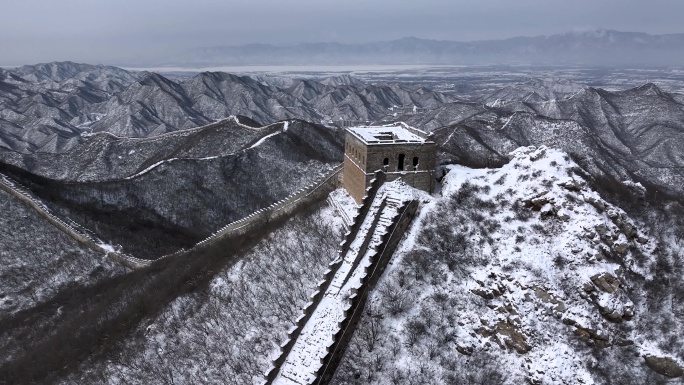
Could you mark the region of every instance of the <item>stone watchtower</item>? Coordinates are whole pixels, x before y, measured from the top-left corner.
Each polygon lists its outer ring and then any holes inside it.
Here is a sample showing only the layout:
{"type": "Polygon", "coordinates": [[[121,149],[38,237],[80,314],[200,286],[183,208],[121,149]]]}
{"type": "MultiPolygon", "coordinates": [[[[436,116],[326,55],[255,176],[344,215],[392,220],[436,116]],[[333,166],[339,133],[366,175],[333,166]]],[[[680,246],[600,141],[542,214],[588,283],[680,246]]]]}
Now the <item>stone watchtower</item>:
{"type": "Polygon", "coordinates": [[[346,129],[343,185],[353,198],[360,203],[371,180],[376,170],[382,170],[386,172],[388,181],[401,178],[406,184],[432,193],[435,181],[434,175],[436,158],[436,144],[427,138],[429,134],[403,124],[393,126],[353,127],[346,129]]]}

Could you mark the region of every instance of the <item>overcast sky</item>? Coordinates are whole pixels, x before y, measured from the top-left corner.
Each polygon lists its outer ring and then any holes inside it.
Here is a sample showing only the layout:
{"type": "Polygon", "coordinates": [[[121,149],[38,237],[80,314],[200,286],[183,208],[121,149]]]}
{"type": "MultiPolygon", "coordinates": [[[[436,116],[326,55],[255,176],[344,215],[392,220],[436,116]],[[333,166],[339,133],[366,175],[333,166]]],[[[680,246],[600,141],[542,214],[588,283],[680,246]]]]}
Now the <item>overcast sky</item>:
{"type": "Polygon", "coordinates": [[[433,39],[464,41],[542,35],[597,28],[644,32],[655,34],[684,32],[681,19],[684,14],[684,1],[678,0],[353,0],[115,0],[1,0],[0,5],[0,65],[13,65],[62,60],[96,63],[121,64],[143,57],[154,58],[176,51],[181,52],[191,48],[252,43],[286,44],[319,41],[334,41],[349,43],[391,40],[409,36],[433,39]]]}

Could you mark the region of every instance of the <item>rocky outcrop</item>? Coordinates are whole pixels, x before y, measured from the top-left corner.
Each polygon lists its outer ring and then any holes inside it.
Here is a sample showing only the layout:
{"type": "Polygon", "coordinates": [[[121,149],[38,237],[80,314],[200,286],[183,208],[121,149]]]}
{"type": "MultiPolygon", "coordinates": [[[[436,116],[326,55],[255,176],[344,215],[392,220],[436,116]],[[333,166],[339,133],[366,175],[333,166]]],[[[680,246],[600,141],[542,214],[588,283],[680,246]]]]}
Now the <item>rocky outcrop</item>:
{"type": "Polygon", "coordinates": [[[665,376],[672,378],[676,378],[680,377],[684,374],[684,370],[674,359],[667,357],[663,357],[648,356],[644,357],[646,365],[654,371],[665,376]]]}
{"type": "Polygon", "coordinates": [[[610,321],[618,323],[624,320],[630,320],[634,315],[634,305],[620,288],[621,281],[611,273],[605,272],[591,276],[591,282],[584,285],[583,289],[587,294],[587,298],[596,305],[599,310],[600,314],[610,321]]]}

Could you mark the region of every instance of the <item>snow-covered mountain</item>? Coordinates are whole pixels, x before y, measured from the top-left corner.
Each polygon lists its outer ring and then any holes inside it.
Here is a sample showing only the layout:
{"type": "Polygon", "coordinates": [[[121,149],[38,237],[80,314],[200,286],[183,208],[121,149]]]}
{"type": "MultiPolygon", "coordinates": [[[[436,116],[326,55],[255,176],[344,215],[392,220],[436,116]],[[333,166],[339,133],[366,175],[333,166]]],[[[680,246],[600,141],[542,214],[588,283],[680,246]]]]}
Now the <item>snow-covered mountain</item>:
{"type": "Polygon", "coordinates": [[[348,76],[334,77],[320,81],[293,79],[269,82],[249,77],[217,72],[205,72],[185,81],[175,81],[155,73],[131,73],[118,68],[61,62],[22,67],[2,73],[0,85],[0,147],[22,153],[44,152],[51,153],[64,152],[83,142],[85,136],[93,133],[104,132],[123,137],[148,137],[209,124],[232,115],[243,115],[263,124],[294,118],[320,123],[336,120],[366,121],[375,120],[388,114],[393,106],[415,106],[433,109],[454,98],[425,89],[417,89],[397,84],[368,84],[348,76]]]}
{"type": "MultiPolygon", "coordinates": [[[[588,87],[566,97],[569,91],[558,94],[562,98],[530,101],[525,90],[519,93],[506,91],[507,98],[498,98],[488,106],[477,103],[451,103],[429,112],[411,117],[410,124],[434,131],[435,140],[442,145],[444,162],[456,162],[476,167],[500,165],[507,161],[507,153],[520,146],[547,145],[562,148],[598,181],[606,185],[620,186],[620,181],[631,180],[642,183],[653,194],[667,194],[680,200],[684,193],[683,157],[681,150],[684,138],[684,105],[680,95],[667,93],[651,83],[633,89],[612,92],[588,87]]],[[[548,92],[541,88],[539,94],[548,92]]]]}
{"type": "Polygon", "coordinates": [[[567,99],[582,90],[584,86],[565,79],[533,79],[524,83],[511,85],[498,90],[485,97],[482,101],[490,106],[495,106],[508,101],[531,102],[537,102],[567,99]]]}
{"type": "Polygon", "coordinates": [[[651,233],[656,228],[638,223],[618,207],[604,200],[577,171],[581,169],[563,151],[547,148],[522,147],[512,152],[510,161],[497,169],[472,169],[461,166],[449,166],[440,195],[425,205],[371,298],[333,384],[602,384],[664,384],[669,377],[682,376],[684,345],[679,337],[683,324],[677,317],[683,303],[669,300],[678,296],[679,284],[664,283],[682,269],[666,270],[679,260],[683,243],[670,233],[651,233]]]}
{"type": "MultiPolygon", "coordinates": [[[[125,252],[149,259],[190,247],[226,224],[267,206],[311,183],[339,163],[342,156],[342,136],[339,129],[329,128],[302,121],[286,121],[262,128],[254,128],[237,122],[232,117],[227,122],[149,139],[126,139],[103,136],[68,154],[49,155],[39,163],[27,162],[35,172],[25,171],[23,164],[14,165],[0,162],[0,171],[31,190],[51,209],[93,231],[106,242],[123,246],[125,252]]],[[[27,159],[42,159],[38,156],[27,159]]]]}

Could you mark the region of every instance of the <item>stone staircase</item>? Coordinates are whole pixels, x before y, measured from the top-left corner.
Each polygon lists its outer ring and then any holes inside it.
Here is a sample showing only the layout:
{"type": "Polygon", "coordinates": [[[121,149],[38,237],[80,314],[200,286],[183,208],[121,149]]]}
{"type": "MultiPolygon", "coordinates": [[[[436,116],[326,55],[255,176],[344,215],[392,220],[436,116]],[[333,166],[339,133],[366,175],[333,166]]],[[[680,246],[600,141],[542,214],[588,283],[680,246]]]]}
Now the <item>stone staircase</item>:
{"type": "Polygon", "coordinates": [[[323,384],[331,377],[361,314],[369,291],[382,273],[403,233],[415,213],[418,203],[409,196],[395,192],[388,184],[388,188],[384,188],[370,199],[366,200],[359,211],[367,213],[355,223],[356,233],[345,241],[337,259],[331,263],[331,268],[319,285],[319,290],[312,295],[312,301],[305,307],[303,316],[298,319],[297,324],[289,333],[289,340],[282,345],[280,357],[274,361],[274,367],[267,375],[265,384],[282,385],[300,385],[323,384]]]}

